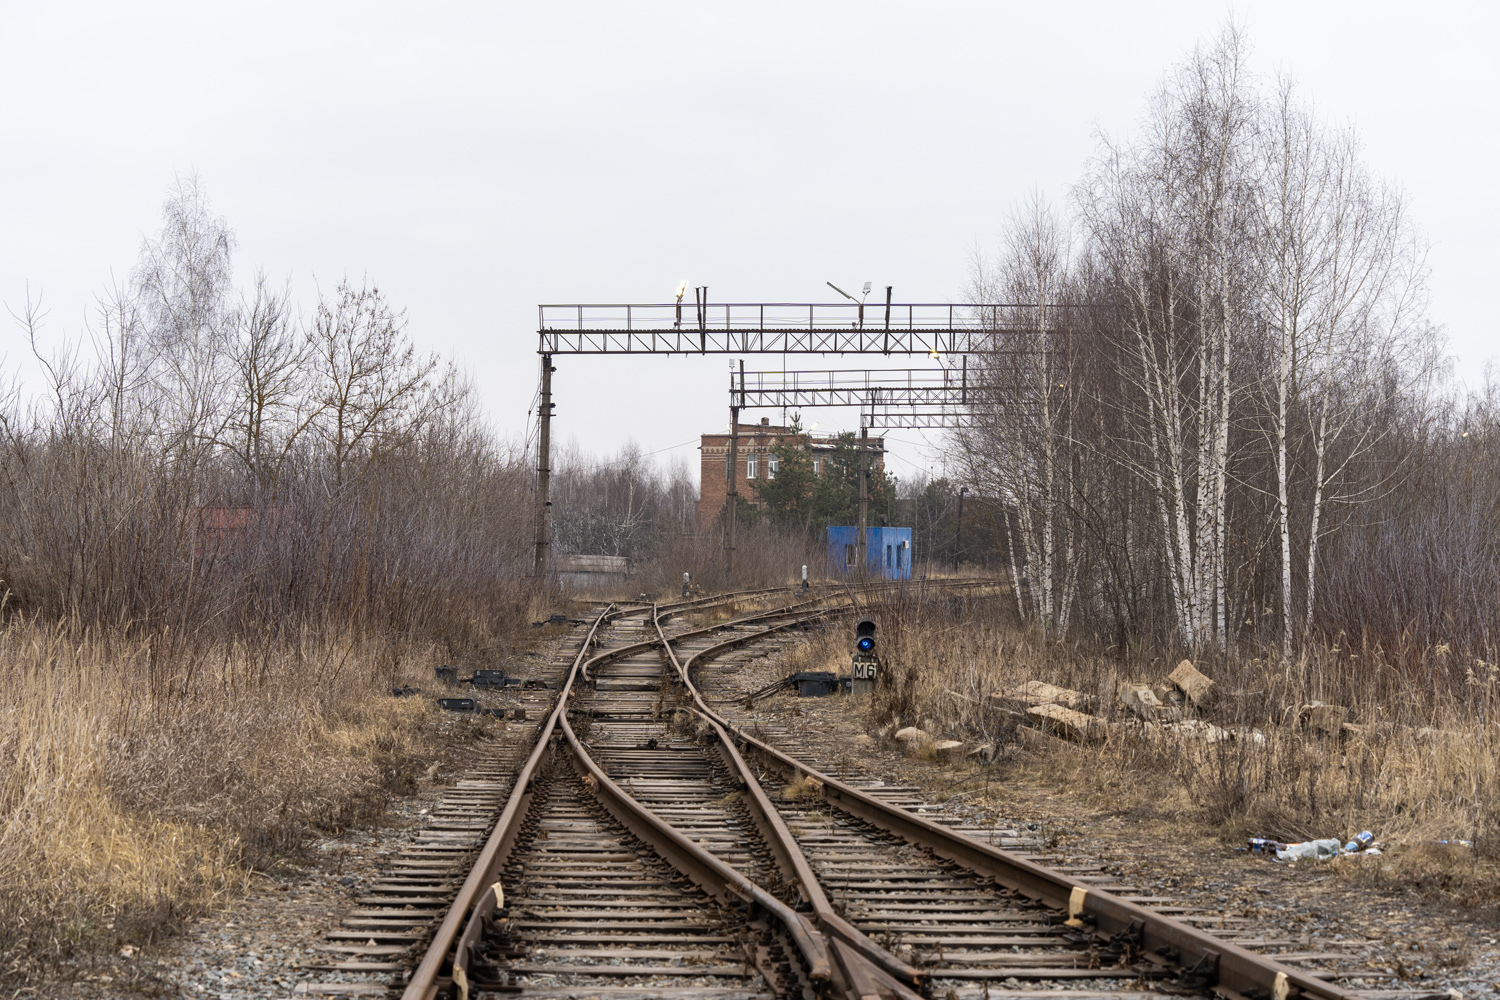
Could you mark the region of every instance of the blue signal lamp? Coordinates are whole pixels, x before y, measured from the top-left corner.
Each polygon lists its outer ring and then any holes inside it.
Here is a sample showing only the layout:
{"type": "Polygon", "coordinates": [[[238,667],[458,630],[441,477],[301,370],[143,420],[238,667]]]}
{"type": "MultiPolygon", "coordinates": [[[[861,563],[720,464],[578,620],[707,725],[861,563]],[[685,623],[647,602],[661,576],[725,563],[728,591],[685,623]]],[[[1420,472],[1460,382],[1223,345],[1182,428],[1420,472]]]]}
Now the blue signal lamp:
{"type": "Polygon", "coordinates": [[[858,639],[857,648],[863,652],[867,652],[874,648],[874,639],[870,636],[865,636],[858,639]]]}

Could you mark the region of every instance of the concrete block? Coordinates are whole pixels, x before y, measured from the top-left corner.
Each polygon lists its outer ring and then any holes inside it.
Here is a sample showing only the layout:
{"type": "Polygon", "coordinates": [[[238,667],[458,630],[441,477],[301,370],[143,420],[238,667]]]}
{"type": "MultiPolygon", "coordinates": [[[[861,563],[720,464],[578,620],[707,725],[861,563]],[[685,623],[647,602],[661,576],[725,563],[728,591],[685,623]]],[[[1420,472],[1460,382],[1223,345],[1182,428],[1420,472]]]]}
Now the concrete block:
{"type": "Polygon", "coordinates": [[[1181,720],[1181,710],[1177,707],[1163,704],[1150,685],[1143,683],[1127,683],[1121,686],[1120,701],[1144,722],[1164,722],[1181,720]]]}
{"type": "Polygon", "coordinates": [[[1078,743],[1092,743],[1101,741],[1108,735],[1109,725],[1105,720],[1056,704],[1044,704],[1030,707],[1026,711],[1027,720],[1044,732],[1078,743]]]}
{"type": "Polygon", "coordinates": [[[1317,701],[1300,707],[1297,718],[1299,727],[1327,735],[1341,735],[1343,725],[1348,721],[1349,710],[1346,706],[1327,705],[1317,701]]]}
{"type": "Polygon", "coordinates": [[[991,699],[1004,703],[1014,703],[1029,706],[1048,704],[1056,704],[1074,710],[1083,708],[1087,702],[1087,697],[1077,691],[1034,680],[1029,680],[1009,691],[992,693],[991,699]]]}
{"type": "Polygon", "coordinates": [[[1229,731],[1202,720],[1191,719],[1180,722],[1174,723],[1163,726],[1163,730],[1178,736],[1209,743],[1216,743],[1234,738],[1233,734],[1229,731]]]}
{"type": "Polygon", "coordinates": [[[1183,660],[1168,676],[1169,680],[1180,689],[1191,703],[1196,707],[1203,708],[1212,702],[1214,682],[1197,670],[1189,660],[1183,660]]]}

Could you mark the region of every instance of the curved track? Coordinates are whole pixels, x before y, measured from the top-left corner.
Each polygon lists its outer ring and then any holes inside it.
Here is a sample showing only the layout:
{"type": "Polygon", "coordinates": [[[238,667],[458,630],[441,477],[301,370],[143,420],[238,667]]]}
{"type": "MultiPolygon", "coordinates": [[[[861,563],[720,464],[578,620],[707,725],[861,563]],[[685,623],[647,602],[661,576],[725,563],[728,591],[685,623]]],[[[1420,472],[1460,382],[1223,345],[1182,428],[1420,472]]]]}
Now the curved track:
{"type": "Polygon", "coordinates": [[[669,629],[669,619],[759,592],[656,606],[606,608],[596,616],[529,745],[517,745],[494,788],[473,788],[477,801],[456,835],[490,829],[459,886],[455,857],[432,857],[425,868],[410,867],[403,903],[444,914],[403,991],[404,1000],[517,994],[553,997],[803,997],[896,998],[1025,995],[1117,997],[1159,984],[1174,992],[1242,1000],[1351,1000],[1358,995],[1108,891],[1094,878],[1060,871],[933,821],[910,807],[910,790],[855,786],[733,724],[708,706],[694,682],[694,669],[743,646],[779,642],[837,612],[838,594],[706,626],[669,629]],[[505,788],[504,806],[492,824],[479,821],[505,788]],[[1026,982],[1024,989],[993,990],[1000,980],[1026,982]]]}

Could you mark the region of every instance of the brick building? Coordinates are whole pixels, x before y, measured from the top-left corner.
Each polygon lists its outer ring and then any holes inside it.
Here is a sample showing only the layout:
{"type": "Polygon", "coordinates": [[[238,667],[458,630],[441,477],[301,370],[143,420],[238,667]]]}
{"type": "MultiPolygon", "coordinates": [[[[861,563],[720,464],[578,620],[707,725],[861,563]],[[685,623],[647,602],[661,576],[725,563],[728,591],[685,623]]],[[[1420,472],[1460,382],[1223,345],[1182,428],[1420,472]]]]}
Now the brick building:
{"type": "MultiPolygon", "coordinates": [[[[762,506],[753,484],[775,477],[777,463],[771,448],[779,441],[793,436],[790,427],[770,424],[769,418],[762,418],[759,424],[740,424],[738,428],[738,459],[735,477],[737,491],[746,501],[757,507],[762,506]]],[[[728,492],[728,470],[730,434],[726,432],[702,435],[700,444],[701,456],[700,497],[698,505],[699,524],[705,526],[711,524],[723,508],[728,492]]],[[[823,474],[825,457],[834,451],[837,436],[809,434],[815,475],[823,474]]],[[[884,438],[871,436],[868,440],[871,457],[872,477],[883,474],[884,438]]]]}

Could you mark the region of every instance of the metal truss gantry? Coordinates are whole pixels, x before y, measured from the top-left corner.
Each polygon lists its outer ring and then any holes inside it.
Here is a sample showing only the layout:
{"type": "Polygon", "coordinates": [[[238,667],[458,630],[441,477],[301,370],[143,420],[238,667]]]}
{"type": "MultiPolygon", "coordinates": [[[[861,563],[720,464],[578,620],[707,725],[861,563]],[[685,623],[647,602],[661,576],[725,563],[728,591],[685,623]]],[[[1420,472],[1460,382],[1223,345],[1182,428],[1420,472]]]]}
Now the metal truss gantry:
{"type": "Polygon", "coordinates": [[[795,409],[833,407],[858,408],[860,427],[871,430],[955,428],[969,426],[967,361],[965,356],[957,369],[850,370],[766,372],[741,372],[738,378],[731,374],[731,407],[795,409]]]}
{"type": "Polygon", "coordinates": [[[539,354],[894,354],[963,355],[989,349],[997,334],[1008,330],[1018,307],[1003,305],[812,303],[736,303],[708,304],[705,300],[689,308],[680,303],[539,305],[539,354]]]}
{"type": "MultiPolygon", "coordinates": [[[[892,303],[889,286],[885,303],[709,303],[706,287],[699,287],[693,303],[619,304],[544,304],[539,306],[538,351],[542,358],[539,409],[539,449],[534,574],[546,575],[550,537],[550,436],[553,362],[560,355],[795,354],[927,355],[938,359],[1001,350],[1006,334],[1022,330],[1012,320],[1025,310],[1010,304],[892,303]]],[[[866,396],[870,415],[905,422],[878,424],[882,427],[945,427],[952,418],[941,403],[905,407],[866,396]]],[[[732,403],[726,564],[733,576],[737,491],[732,471],[737,448],[739,406],[732,403]]],[[[859,565],[864,567],[865,507],[861,502],[859,565]]],[[[867,453],[862,451],[861,497],[867,496],[867,453]]],[[[835,393],[846,387],[829,387],[835,393]]]]}

